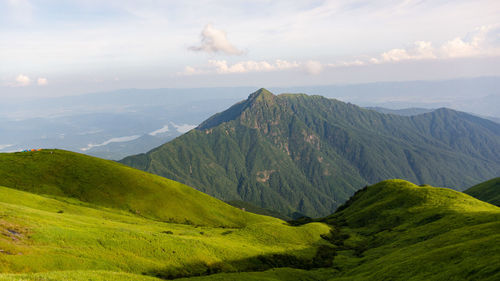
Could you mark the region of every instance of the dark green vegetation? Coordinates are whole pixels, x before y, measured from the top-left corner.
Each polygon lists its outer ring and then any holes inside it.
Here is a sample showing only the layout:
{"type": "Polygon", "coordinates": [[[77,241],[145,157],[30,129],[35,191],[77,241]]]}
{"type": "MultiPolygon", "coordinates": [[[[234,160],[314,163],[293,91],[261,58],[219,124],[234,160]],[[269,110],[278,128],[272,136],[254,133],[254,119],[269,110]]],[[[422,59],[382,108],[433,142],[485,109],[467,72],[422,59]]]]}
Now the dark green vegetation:
{"type": "Polygon", "coordinates": [[[239,201],[235,200],[237,201],[229,201],[225,202],[227,203],[234,207],[256,214],[274,217],[277,218],[287,221],[293,220],[291,218],[283,215],[275,211],[263,208],[260,207],[245,201],[239,201]]]}
{"type": "Polygon", "coordinates": [[[436,109],[418,108],[414,108],[396,109],[392,109],[380,107],[367,107],[367,109],[373,110],[381,113],[398,115],[405,116],[413,116],[422,114],[429,113],[435,110],[436,109]]]}
{"type": "Polygon", "coordinates": [[[470,188],[465,191],[464,192],[472,196],[481,200],[495,205],[500,207],[500,176],[499,178],[495,178],[485,182],[481,183],[470,188]]]}
{"type": "Polygon", "coordinates": [[[500,170],[500,125],[465,113],[442,108],[429,113],[409,117],[384,114],[335,100],[317,96],[284,94],[276,96],[261,88],[247,99],[208,119],[197,128],[147,153],[122,159],[124,164],[185,183],[211,195],[227,201],[241,200],[294,217],[304,214],[313,217],[328,215],[349,198],[360,187],[389,178],[400,178],[421,184],[450,187],[460,190],[498,175],[500,170]]]}

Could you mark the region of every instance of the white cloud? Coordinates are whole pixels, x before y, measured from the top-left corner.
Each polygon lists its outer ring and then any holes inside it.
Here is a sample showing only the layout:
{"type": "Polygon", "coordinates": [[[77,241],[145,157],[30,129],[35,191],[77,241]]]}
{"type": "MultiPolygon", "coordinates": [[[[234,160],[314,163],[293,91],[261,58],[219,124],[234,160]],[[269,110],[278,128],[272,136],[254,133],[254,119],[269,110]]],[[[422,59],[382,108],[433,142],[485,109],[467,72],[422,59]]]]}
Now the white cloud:
{"type": "Polygon", "coordinates": [[[204,74],[215,73],[224,74],[237,73],[260,72],[266,72],[292,69],[300,67],[300,64],[294,61],[293,62],[278,59],[273,62],[263,61],[255,61],[251,60],[238,62],[233,64],[229,64],[226,60],[209,60],[208,65],[204,66],[198,67],[187,66],[181,74],[186,75],[204,74]]]}
{"type": "Polygon", "coordinates": [[[413,60],[432,59],[436,58],[435,52],[431,42],[421,41],[417,41],[412,48],[406,49],[396,48],[383,53],[380,56],[380,58],[374,58],[370,59],[371,63],[398,62],[408,60],[413,60]]]}
{"type": "Polygon", "coordinates": [[[390,50],[381,54],[380,57],[372,58],[368,61],[373,64],[392,62],[398,62],[408,60],[438,59],[455,58],[475,57],[484,56],[496,56],[500,55],[500,43],[498,40],[500,33],[500,29],[497,24],[492,26],[483,26],[477,29],[473,32],[464,37],[457,37],[444,43],[438,49],[433,47],[431,42],[423,41],[417,41],[412,48],[404,49],[398,48],[390,50]]]}
{"type": "Polygon", "coordinates": [[[320,62],[311,60],[307,61],[303,64],[303,66],[305,71],[309,74],[315,75],[319,74],[323,70],[323,66],[320,62]]]}
{"type": "Polygon", "coordinates": [[[201,41],[200,45],[196,46],[192,46],[187,49],[194,51],[199,51],[211,53],[218,53],[220,52],[229,55],[240,55],[244,52],[236,48],[228,39],[225,31],[214,28],[211,24],[207,24],[202,31],[201,36],[201,41]]]}
{"type": "Polygon", "coordinates": [[[29,77],[22,74],[21,74],[17,76],[16,79],[17,86],[27,86],[31,84],[31,79],[29,77]]]}
{"type": "Polygon", "coordinates": [[[441,50],[443,56],[451,58],[480,56],[499,55],[500,53],[500,46],[498,46],[500,42],[497,41],[500,35],[500,29],[498,25],[495,26],[492,25],[488,26],[482,26],[478,28],[473,32],[464,37],[457,37],[448,41],[442,45],[441,50]]]}
{"type": "Polygon", "coordinates": [[[332,67],[330,68],[342,67],[361,66],[365,65],[368,63],[359,59],[354,59],[356,60],[348,61],[341,61],[333,63],[327,63],[323,65],[326,67],[332,67]]]}
{"type": "Polygon", "coordinates": [[[38,78],[37,80],[37,84],[40,86],[44,86],[48,85],[48,80],[45,78],[38,78]]]}
{"type": "Polygon", "coordinates": [[[203,66],[186,66],[182,75],[210,74],[216,73],[221,74],[280,71],[285,70],[300,69],[309,74],[317,75],[329,68],[360,66],[371,64],[396,63],[407,61],[429,60],[455,58],[460,57],[483,56],[500,56],[500,28],[495,28],[495,26],[480,27],[474,32],[464,37],[459,37],[449,41],[435,48],[432,42],[428,41],[415,41],[412,46],[405,48],[394,48],[382,53],[375,57],[360,56],[361,58],[348,61],[329,62],[323,62],[312,60],[302,61],[302,62],[282,60],[278,59],[274,61],[260,60],[262,61],[251,60],[236,62],[232,64],[225,60],[209,60],[207,64],[203,66]]]}

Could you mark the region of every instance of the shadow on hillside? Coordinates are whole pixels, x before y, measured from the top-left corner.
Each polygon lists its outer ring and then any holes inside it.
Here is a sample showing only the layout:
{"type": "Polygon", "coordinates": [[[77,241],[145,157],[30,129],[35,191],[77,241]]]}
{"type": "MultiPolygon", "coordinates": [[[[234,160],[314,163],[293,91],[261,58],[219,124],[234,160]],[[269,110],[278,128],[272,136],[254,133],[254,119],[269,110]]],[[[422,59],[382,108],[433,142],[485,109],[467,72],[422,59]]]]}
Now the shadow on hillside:
{"type": "Polygon", "coordinates": [[[322,245],[317,248],[316,253],[313,258],[304,258],[311,249],[277,254],[261,255],[244,259],[229,261],[218,262],[209,264],[205,262],[198,262],[185,265],[181,267],[168,267],[143,273],[143,275],[153,276],[159,278],[167,280],[190,277],[212,275],[210,274],[237,272],[254,272],[265,271],[274,268],[282,268],[284,267],[309,270],[319,268],[332,267],[334,258],[336,255],[336,251],[333,246],[327,245],[322,245]]]}

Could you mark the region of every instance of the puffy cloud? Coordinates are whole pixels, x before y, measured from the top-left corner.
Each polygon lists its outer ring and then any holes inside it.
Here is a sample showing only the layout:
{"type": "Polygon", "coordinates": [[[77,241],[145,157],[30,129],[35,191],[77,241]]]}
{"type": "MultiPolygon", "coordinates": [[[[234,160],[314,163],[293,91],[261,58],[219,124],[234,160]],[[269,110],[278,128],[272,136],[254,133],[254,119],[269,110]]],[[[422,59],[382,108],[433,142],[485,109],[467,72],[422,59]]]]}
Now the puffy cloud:
{"type": "Polygon", "coordinates": [[[232,44],[228,40],[226,32],[215,28],[211,24],[207,24],[202,31],[201,36],[201,41],[200,45],[196,46],[192,46],[187,49],[194,51],[199,51],[211,53],[219,53],[219,52],[230,55],[240,55],[244,53],[232,44]]]}
{"type": "Polygon", "coordinates": [[[27,86],[31,84],[31,79],[29,77],[22,74],[21,74],[16,77],[16,85],[19,86],[27,86]]]}
{"type": "Polygon", "coordinates": [[[448,41],[442,45],[441,50],[443,56],[451,58],[480,56],[500,55],[500,48],[498,40],[500,36],[500,28],[497,24],[496,26],[483,26],[478,28],[473,32],[464,37],[457,37],[448,41]]]}
{"type": "Polygon", "coordinates": [[[39,78],[37,79],[37,83],[39,86],[43,86],[48,85],[48,80],[45,78],[39,78]]]}
{"type": "Polygon", "coordinates": [[[269,61],[256,61],[252,60],[242,61],[231,64],[224,60],[209,60],[207,65],[199,67],[187,66],[181,74],[188,75],[217,73],[221,74],[257,72],[266,72],[295,69],[304,71],[309,74],[316,75],[329,68],[360,66],[371,64],[396,63],[406,61],[442,59],[462,57],[481,56],[496,56],[500,55],[500,28],[494,26],[482,27],[465,37],[459,37],[449,41],[435,48],[431,42],[427,41],[417,41],[411,46],[407,48],[396,48],[392,49],[372,58],[366,57],[349,61],[343,61],[327,63],[311,60],[301,62],[281,60],[269,61]]]}
{"type": "Polygon", "coordinates": [[[383,53],[380,56],[380,58],[374,58],[370,59],[371,64],[372,63],[397,62],[407,60],[413,60],[432,59],[436,58],[435,52],[431,42],[421,41],[417,41],[412,48],[406,49],[396,48],[383,53]]]}
{"type": "Polygon", "coordinates": [[[369,62],[374,64],[390,62],[398,62],[406,60],[438,59],[471,57],[484,56],[496,56],[500,55],[500,43],[498,40],[500,33],[500,29],[497,24],[493,26],[483,26],[477,29],[473,32],[464,37],[457,37],[444,43],[438,49],[433,47],[431,42],[421,41],[415,42],[413,47],[406,49],[396,48],[383,53],[378,57],[369,59],[369,62]]]}

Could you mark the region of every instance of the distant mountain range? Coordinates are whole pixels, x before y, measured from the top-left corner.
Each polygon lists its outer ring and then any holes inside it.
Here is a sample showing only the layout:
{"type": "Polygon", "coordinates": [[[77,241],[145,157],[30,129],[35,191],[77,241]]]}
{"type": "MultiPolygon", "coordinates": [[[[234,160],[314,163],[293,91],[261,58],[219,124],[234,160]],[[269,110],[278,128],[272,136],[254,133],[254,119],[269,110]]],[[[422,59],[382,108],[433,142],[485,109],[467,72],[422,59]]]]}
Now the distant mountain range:
{"type": "Polygon", "coordinates": [[[317,217],[331,213],[361,187],[389,178],[402,178],[416,183],[455,188],[462,190],[476,183],[497,176],[500,172],[500,124],[465,113],[443,108],[427,113],[414,116],[401,116],[380,113],[336,100],[302,94],[284,94],[276,96],[265,89],[261,89],[228,109],[209,118],[195,129],[147,153],[125,158],[121,162],[130,166],[182,182],[223,200],[241,200],[294,217],[304,215],[317,217]]]}
{"type": "Polygon", "coordinates": [[[0,130],[2,137],[0,144],[0,152],[17,151],[30,148],[61,148],[104,158],[117,160],[129,155],[147,151],[180,135],[191,129],[216,112],[228,107],[239,99],[230,96],[238,92],[238,87],[231,90],[223,89],[188,89],[126,90],[104,93],[46,99],[0,106],[0,130]]]}
{"type": "MultiPolygon", "coordinates": [[[[365,107],[368,109],[387,114],[392,114],[404,116],[413,116],[432,112],[433,111],[437,109],[417,108],[410,108],[396,109],[392,109],[381,107],[365,107]]],[[[500,123],[500,118],[488,116],[476,115],[476,116],[498,123],[500,123]]]]}

